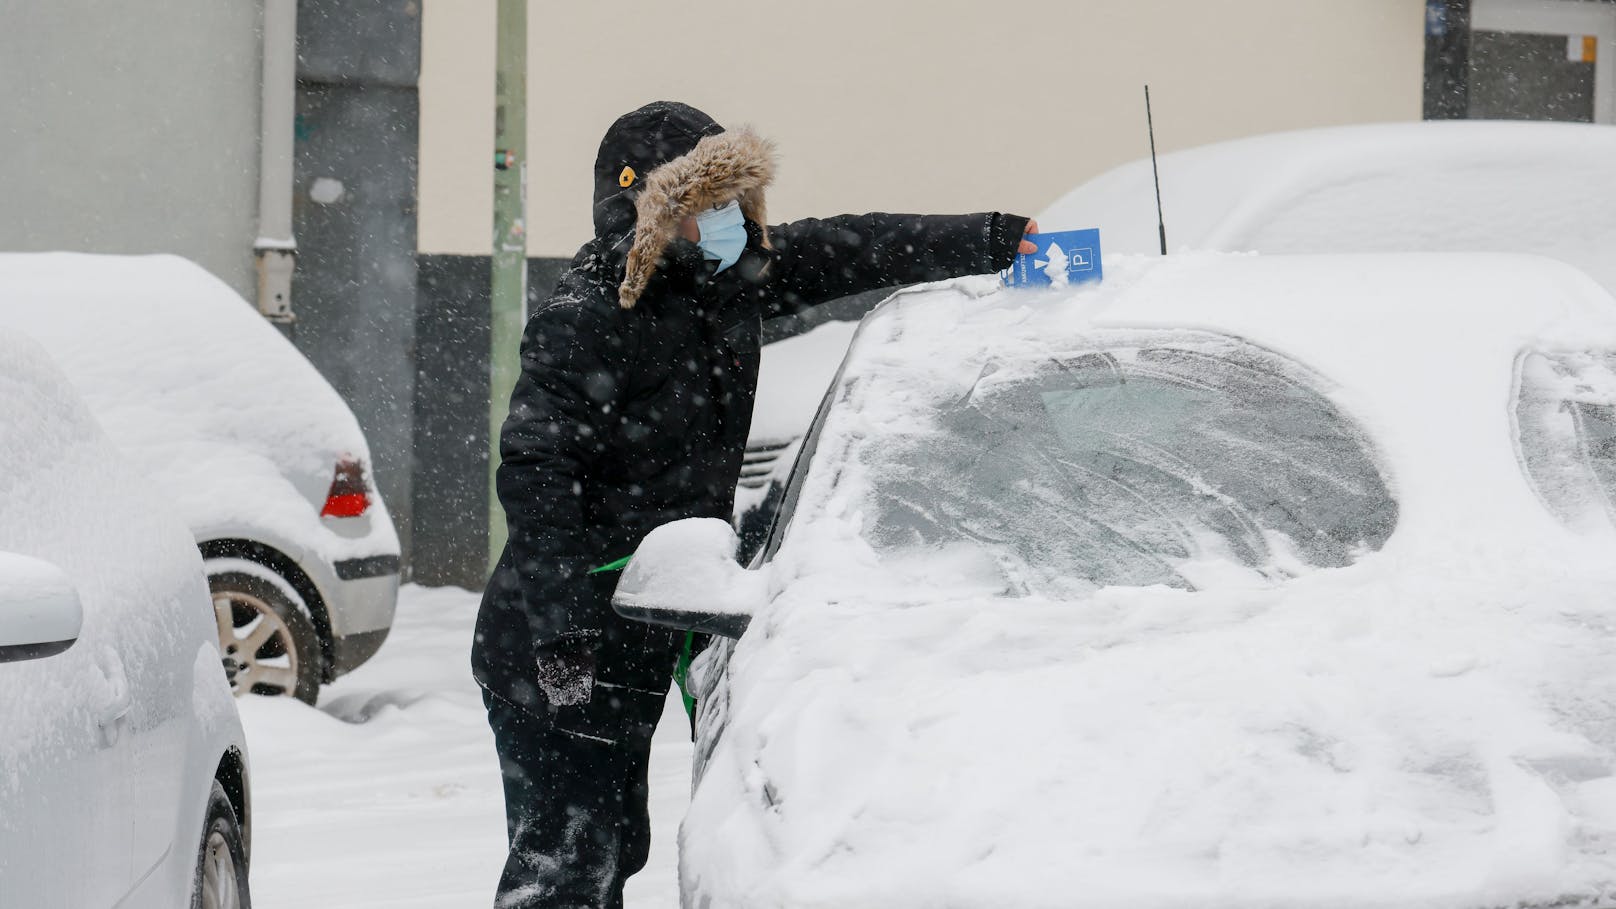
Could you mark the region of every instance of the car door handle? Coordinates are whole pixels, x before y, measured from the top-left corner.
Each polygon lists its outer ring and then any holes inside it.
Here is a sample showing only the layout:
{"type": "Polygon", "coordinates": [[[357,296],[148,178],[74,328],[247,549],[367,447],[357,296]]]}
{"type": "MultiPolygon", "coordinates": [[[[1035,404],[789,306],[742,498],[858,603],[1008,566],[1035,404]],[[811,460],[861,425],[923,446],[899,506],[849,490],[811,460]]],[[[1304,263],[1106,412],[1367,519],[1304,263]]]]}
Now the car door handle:
{"type": "Polygon", "coordinates": [[[111,692],[110,698],[101,713],[97,723],[103,747],[112,747],[118,742],[121,732],[122,722],[131,709],[133,700],[129,684],[120,659],[114,653],[106,652],[101,662],[101,670],[111,692]]]}

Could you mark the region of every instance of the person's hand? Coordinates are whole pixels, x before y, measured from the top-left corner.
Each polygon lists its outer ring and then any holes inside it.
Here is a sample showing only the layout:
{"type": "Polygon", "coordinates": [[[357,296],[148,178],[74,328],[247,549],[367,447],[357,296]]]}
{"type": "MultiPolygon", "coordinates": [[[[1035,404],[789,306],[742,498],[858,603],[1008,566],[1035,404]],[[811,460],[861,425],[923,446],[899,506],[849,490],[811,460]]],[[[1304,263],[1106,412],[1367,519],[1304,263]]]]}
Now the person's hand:
{"type": "Polygon", "coordinates": [[[1024,236],[1038,233],[1038,226],[1036,220],[1029,220],[1023,238],[1019,243],[1018,252],[1022,254],[1031,254],[1037,252],[1037,244],[1031,241],[1024,236]]]}
{"type": "Polygon", "coordinates": [[[552,706],[575,706],[588,703],[592,695],[596,660],[595,651],[589,642],[572,642],[541,650],[536,661],[536,682],[552,706]]]}

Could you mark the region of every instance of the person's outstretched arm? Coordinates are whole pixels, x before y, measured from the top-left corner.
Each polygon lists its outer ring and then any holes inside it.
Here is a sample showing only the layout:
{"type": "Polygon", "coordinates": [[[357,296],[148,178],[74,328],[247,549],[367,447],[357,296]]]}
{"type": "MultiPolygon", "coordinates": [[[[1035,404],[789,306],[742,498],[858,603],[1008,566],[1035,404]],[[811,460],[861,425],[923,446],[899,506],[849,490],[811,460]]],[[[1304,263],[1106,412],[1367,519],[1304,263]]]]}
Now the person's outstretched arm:
{"type": "Polygon", "coordinates": [[[1031,222],[1026,218],[999,212],[951,216],[873,213],[798,221],[769,227],[769,238],[777,253],[763,301],[764,319],[790,314],[832,299],[886,287],[1001,271],[1010,265],[1031,222]]]}

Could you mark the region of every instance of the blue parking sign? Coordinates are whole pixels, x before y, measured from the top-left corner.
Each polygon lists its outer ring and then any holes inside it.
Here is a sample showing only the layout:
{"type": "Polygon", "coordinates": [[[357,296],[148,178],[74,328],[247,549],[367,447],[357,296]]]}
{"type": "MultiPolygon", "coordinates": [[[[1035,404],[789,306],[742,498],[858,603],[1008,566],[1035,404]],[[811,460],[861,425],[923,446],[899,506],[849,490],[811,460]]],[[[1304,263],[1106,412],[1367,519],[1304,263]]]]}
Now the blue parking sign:
{"type": "Polygon", "coordinates": [[[1044,233],[1028,235],[1026,239],[1035,242],[1039,248],[1033,253],[1018,254],[1010,268],[999,274],[1006,287],[1043,286],[1062,287],[1074,284],[1101,281],[1103,276],[1101,260],[1100,233],[1098,228],[1044,233]]]}

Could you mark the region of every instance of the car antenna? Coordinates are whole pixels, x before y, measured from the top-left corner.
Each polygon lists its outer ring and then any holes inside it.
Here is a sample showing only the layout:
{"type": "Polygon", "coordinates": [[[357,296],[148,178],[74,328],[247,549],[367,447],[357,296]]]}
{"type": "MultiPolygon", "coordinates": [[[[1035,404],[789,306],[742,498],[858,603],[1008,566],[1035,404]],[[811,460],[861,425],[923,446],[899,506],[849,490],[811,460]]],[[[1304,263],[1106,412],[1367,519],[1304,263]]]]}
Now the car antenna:
{"type": "Polygon", "coordinates": [[[1157,166],[1153,127],[1148,83],[1144,88],[1152,167],[1158,213],[1158,220],[1160,247],[1160,252],[1163,256],[1167,255],[1164,220],[1162,213],[1161,193],[1157,166]]]}

